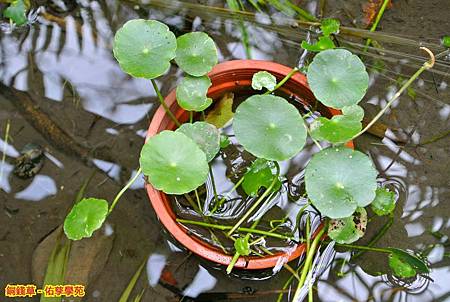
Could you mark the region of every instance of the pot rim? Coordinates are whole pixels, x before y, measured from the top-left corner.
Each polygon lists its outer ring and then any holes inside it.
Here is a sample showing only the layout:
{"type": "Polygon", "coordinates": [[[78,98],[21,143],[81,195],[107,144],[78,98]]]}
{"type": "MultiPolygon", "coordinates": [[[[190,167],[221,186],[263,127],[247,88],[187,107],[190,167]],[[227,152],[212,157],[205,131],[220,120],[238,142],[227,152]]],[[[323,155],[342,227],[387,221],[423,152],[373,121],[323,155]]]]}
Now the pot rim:
{"type": "MultiPolygon", "coordinates": [[[[276,76],[278,81],[285,77],[293,68],[269,61],[257,60],[233,60],[221,63],[215,66],[208,75],[211,79],[212,85],[208,91],[208,96],[215,99],[237,87],[251,87],[251,76],[257,71],[267,71],[276,76]]],[[[159,219],[170,234],[187,249],[207,260],[224,265],[228,265],[234,255],[226,255],[222,250],[211,245],[192,234],[184,227],[175,221],[176,217],[171,208],[166,194],[153,188],[151,184],[146,183],[145,187],[151,203],[159,219]]],[[[262,257],[252,256],[245,257],[241,256],[236,263],[234,268],[253,270],[268,269],[296,259],[303,254],[306,248],[306,243],[294,245],[285,252],[279,252],[275,254],[262,257]]],[[[298,71],[279,89],[287,93],[296,95],[307,102],[312,103],[316,99],[307,85],[306,76],[298,71]]],[[[175,128],[175,124],[166,115],[164,108],[160,105],[150,123],[146,137],[146,143],[149,138],[163,130],[171,130],[175,128]]],[[[165,98],[165,103],[180,121],[187,120],[189,114],[179,107],[176,101],[176,93],[174,88],[165,98]]],[[[339,110],[326,107],[322,107],[328,116],[340,114],[339,110]]],[[[316,233],[324,226],[320,225],[316,233]]],[[[353,148],[351,141],[349,146],[353,148]]]]}

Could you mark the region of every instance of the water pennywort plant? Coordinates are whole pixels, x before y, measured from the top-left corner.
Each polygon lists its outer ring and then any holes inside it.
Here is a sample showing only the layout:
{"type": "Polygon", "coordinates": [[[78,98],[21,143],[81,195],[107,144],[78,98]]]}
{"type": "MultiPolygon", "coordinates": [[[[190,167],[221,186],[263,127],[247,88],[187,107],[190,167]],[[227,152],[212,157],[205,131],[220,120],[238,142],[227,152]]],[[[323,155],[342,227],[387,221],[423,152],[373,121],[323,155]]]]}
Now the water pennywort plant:
{"type": "MultiPolygon", "coordinates": [[[[369,79],[365,66],[359,57],[344,49],[321,48],[307,69],[307,79],[314,96],[324,105],[343,112],[331,118],[319,117],[308,123],[309,114],[301,112],[276,90],[298,72],[296,68],[278,82],[275,76],[266,71],[254,73],[252,83],[254,94],[241,101],[233,114],[232,97],[226,96],[212,109],[213,100],[207,96],[211,83],[208,74],[218,61],[217,50],[213,40],[204,32],[188,33],[176,38],[166,25],[157,21],[140,19],[127,22],[116,34],[114,44],[114,55],[123,70],[132,76],[150,80],[161,104],[176,126],[176,130],[163,130],[146,141],[140,155],[140,167],[136,175],[118,194],[109,208],[106,200],[92,198],[84,199],[75,206],[65,220],[64,231],[69,238],[75,240],[90,236],[102,224],[121,196],[142,171],[149,183],[155,188],[165,193],[185,197],[200,220],[176,219],[180,224],[205,228],[210,232],[212,241],[216,242],[224,252],[234,256],[227,269],[228,274],[241,256],[263,257],[274,254],[264,245],[268,237],[296,244],[307,241],[307,256],[299,276],[299,289],[303,286],[311,268],[311,262],[325,233],[339,244],[350,249],[364,249],[386,253],[394,273],[400,277],[411,277],[414,273],[425,273],[429,270],[421,259],[409,253],[391,248],[362,247],[350,245],[364,235],[368,220],[365,208],[370,205],[377,215],[391,215],[395,207],[395,194],[377,186],[377,172],[370,158],[365,154],[348,147],[348,143],[366,131],[362,127],[363,109],[358,105],[368,89],[369,79]],[[256,212],[273,201],[286,179],[281,173],[279,162],[289,160],[300,153],[310,137],[320,150],[313,155],[305,169],[305,191],[303,195],[319,212],[323,218],[323,226],[312,239],[308,224],[306,237],[301,229],[295,228],[288,233],[283,227],[289,219],[285,217],[271,220],[262,228],[265,213],[255,216],[256,212]],[[234,144],[252,156],[252,162],[235,182],[231,191],[240,190],[251,203],[234,221],[232,225],[217,224],[217,212],[227,200],[227,195],[218,195],[211,164],[223,150],[234,144]],[[189,121],[182,124],[167,107],[155,79],[167,72],[173,61],[186,74],[175,89],[178,105],[190,113],[189,121]],[[214,202],[208,204],[202,187],[207,181],[209,175],[214,189],[214,202]],[[233,143],[221,129],[232,120],[233,143]],[[215,232],[233,242],[231,249],[222,246],[215,232]],[[203,121],[193,117],[203,116],[207,109],[209,113],[203,121]]],[[[392,103],[423,71],[432,67],[433,59],[412,76],[373,120],[372,125],[392,103]]],[[[339,24],[328,20],[321,29],[324,37],[338,33],[339,24]]],[[[304,215],[303,207],[296,216],[304,215]]]]}

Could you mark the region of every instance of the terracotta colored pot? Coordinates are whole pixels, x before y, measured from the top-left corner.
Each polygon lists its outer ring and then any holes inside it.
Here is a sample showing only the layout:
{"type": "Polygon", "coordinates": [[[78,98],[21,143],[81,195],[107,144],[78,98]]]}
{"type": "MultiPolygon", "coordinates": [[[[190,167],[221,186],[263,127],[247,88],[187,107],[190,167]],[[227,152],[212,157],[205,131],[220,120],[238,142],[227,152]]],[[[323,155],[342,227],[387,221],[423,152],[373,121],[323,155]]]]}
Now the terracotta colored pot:
{"type": "MultiPolygon", "coordinates": [[[[276,76],[278,81],[285,77],[292,69],[274,62],[253,60],[236,60],[217,64],[209,74],[212,84],[208,91],[208,96],[215,100],[219,98],[226,92],[235,92],[250,89],[253,74],[259,71],[267,71],[276,76]]],[[[186,248],[196,254],[210,261],[224,265],[228,265],[233,257],[223,253],[223,251],[205,242],[188,232],[183,226],[176,222],[176,216],[172,209],[166,194],[155,189],[148,183],[146,189],[152,205],[159,219],[171,235],[186,248]]],[[[305,250],[305,244],[300,244],[290,253],[280,253],[264,257],[240,257],[234,267],[237,268],[254,270],[271,268],[285,259],[290,261],[300,256],[305,250]]],[[[279,89],[287,95],[294,95],[312,105],[316,102],[314,97],[307,84],[305,75],[297,73],[279,89]]],[[[150,124],[147,135],[147,139],[163,130],[173,130],[176,126],[165,113],[164,109],[161,105],[157,110],[150,124]]],[[[179,107],[176,101],[176,94],[174,89],[165,99],[166,104],[180,121],[187,121],[188,113],[179,107]]],[[[330,117],[340,113],[340,111],[321,106],[319,102],[318,109],[323,116],[330,117]]]]}

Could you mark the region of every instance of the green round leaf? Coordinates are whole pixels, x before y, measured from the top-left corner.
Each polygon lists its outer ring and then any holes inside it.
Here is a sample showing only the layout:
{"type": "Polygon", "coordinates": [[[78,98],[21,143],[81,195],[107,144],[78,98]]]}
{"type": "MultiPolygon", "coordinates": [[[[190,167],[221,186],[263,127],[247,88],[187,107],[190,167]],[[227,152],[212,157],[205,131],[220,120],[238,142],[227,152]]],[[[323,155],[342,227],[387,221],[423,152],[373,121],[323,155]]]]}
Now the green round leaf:
{"type": "Polygon", "coordinates": [[[329,49],[331,49],[335,48],[335,46],[332,40],[327,36],[321,36],[317,42],[313,44],[309,44],[308,42],[302,40],[301,47],[304,49],[309,51],[318,52],[329,49]]]}
{"type": "Polygon", "coordinates": [[[361,122],[347,116],[341,115],[336,115],[338,116],[333,116],[331,120],[324,117],[319,117],[311,124],[310,128],[312,137],[317,140],[325,140],[330,142],[334,144],[343,143],[348,141],[362,129],[362,125],[361,122]]]}
{"type": "Polygon", "coordinates": [[[322,32],[324,36],[328,36],[331,34],[336,34],[339,32],[340,24],[339,20],[329,18],[331,19],[324,19],[321,21],[321,25],[320,27],[322,32]]]}
{"type": "Polygon", "coordinates": [[[213,40],[204,32],[191,32],[178,37],[177,39],[176,62],[181,69],[192,76],[202,76],[209,72],[218,61],[218,56],[216,46],[213,40]]]}
{"type": "Polygon", "coordinates": [[[106,200],[93,198],[84,198],[73,207],[67,216],[64,222],[64,231],[67,237],[72,240],[79,240],[83,238],[87,238],[92,236],[93,232],[101,227],[108,213],[108,203],[106,200]]]}
{"type": "Polygon", "coordinates": [[[303,120],[297,109],[291,104],[281,97],[270,95],[253,95],[240,104],[236,110],[233,123],[233,129],[237,139],[244,147],[248,151],[257,157],[264,158],[270,160],[286,160],[297,154],[303,147],[306,141],[306,131],[303,120]]]}
{"type": "Polygon", "coordinates": [[[210,162],[217,154],[220,149],[220,134],[218,130],[215,126],[210,124],[206,122],[196,122],[192,124],[187,123],[180,126],[176,131],[184,134],[195,142],[202,149],[206,156],[208,162],[210,162]]]}
{"type": "Polygon", "coordinates": [[[348,106],[356,104],[363,98],[368,88],[369,78],[368,74],[362,61],[357,56],[346,50],[342,49],[329,49],[321,52],[315,56],[308,69],[307,76],[308,83],[316,98],[325,105],[339,109],[348,106]]]}
{"type": "MultiPolygon", "coordinates": [[[[264,159],[258,158],[251,165],[248,171],[245,173],[243,182],[242,183],[242,187],[247,195],[252,196],[256,196],[260,188],[263,187],[268,188],[273,182],[274,178],[278,178],[278,174],[276,173],[275,164],[273,161],[269,161],[264,159]]],[[[277,191],[281,186],[281,181],[278,181],[272,189],[272,191],[277,191]]]]}
{"type": "Polygon", "coordinates": [[[364,112],[363,108],[358,105],[352,105],[350,106],[346,106],[342,108],[342,114],[353,119],[357,121],[362,121],[364,116],[364,112]]]}
{"type": "Polygon", "coordinates": [[[169,69],[171,60],[175,57],[176,46],[176,39],[174,35],[165,24],[154,20],[135,19],[127,22],[116,32],[114,42],[113,52],[123,71],[135,77],[153,79],[162,75],[169,69]]]}
{"type": "Polygon", "coordinates": [[[194,190],[205,182],[208,174],[208,164],[205,154],[195,142],[184,134],[180,132],[175,132],[166,130],[150,138],[143,147],[140,156],[140,163],[143,173],[147,176],[150,183],[157,189],[169,194],[183,194],[194,190]]]}
{"type": "Polygon", "coordinates": [[[243,237],[238,237],[234,243],[234,247],[237,253],[238,253],[243,256],[246,256],[250,254],[250,248],[248,236],[243,237]]]}
{"type": "Polygon", "coordinates": [[[274,90],[276,86],[276,77],[268,72],[266,71],[260,71],[254,74],[253,73],[252,82],[252,88],[256,90],[262,90],[263,87],[270,91],[274,90]]]}
{"type": "Polygon", "coordinates": [[[202,111],[211,105],[212,99],[207,97],[207,93],[208,89],[211,85],[211,81],[208,76],[195,77],[189,76],[185,76],[182,80],[176,89],[176,95],[178,104],[184,109],[190,111],[202,111]]]}
{"type": "Polygon", "coordinates": [[[365,207],[374,199],[377,186],[376,178],[377,172],[372,162],[369,157],[362,153],[345,147],[331,147],[320,151],[314,155],[306,167],[305,178],[306,191],[312,202],[323,215],[332,218],[343,218],[348,217],[353,214],[357,207],[365,207]]]}
{"type": "Polygon", "coordinates": [[[442,39],[442,45],[448,48],[450,48],[450,36],[444,36],[442,39]]]}
{"type": "Polygon", "coordinates": [[[415,276],[416,272],[423,273],[429,273],[429,269],[427,265],[423,260],[416,256],[404,250],[396,248],[388,248],[391,252],[389,260],[389,264],[395,275],[399,277],[406,278],[415,276]]]}
{"type": "Polygon", "coordinates": [[[345,218],[338,219],[334,219],[330,220],[328,231],[329,237],[339,243],[344,244],[349,244],[354,242],[361,238],[364,234],[366,229],[367,223],[367,211],[363,208],[357,208],[355,212],[352,216],[345,218]]]}
{"type": "Polygon", "coordinates": [[[371,205],[372,210],[379,216],[388,215],[394,211],[395,207],[395,193],[388,190],[389,189],[383,188],[377,188],[376,192],[376,196],[371,205]]]}
{"type": "Polygon", "coordinates": [[[407,262],[401,257],[397,254],[390,254],[389,257],[389,265],[394,275],[400,278],[410,278],[414,277],[417,273],[415,269],[407,262]]]}

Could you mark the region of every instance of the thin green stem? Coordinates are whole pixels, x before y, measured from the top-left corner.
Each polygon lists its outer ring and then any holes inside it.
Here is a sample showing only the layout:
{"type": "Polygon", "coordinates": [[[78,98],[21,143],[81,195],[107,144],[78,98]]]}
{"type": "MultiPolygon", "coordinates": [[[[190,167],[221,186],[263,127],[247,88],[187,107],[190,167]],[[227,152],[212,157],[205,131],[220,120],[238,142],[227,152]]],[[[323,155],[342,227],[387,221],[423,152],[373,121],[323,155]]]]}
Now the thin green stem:
{"type": "Polygon", "coordinates": [[[227,274],[230,274],[234,266],[238,260],[240,256],[241,255],[237,252],[236,252],[233,257],[231,261],[227,267],[226,270],[227,274]]]}
{"type": "Polygon", "coordinates": [[[190,195],[186,193],[185,195],[184,193],[184,196],[188,201],[190,205],[198,214],[202,215],[202,211],[198,207],[193,200],[190,195]]]}
{"type": "MultiPolygon", "coordinates": [[[[212,216],[220,207],[226,199],[226,196],[223,196],[214,206],[214,207],[208,215],[208,216],[212,216]]],[[[229,192],[232,192],[236,190],[241,184],[244,180],[244,176],[242,176],[239,180],[233,187],[229,192]]]]}
{"type": "MultiPolygon", "coordinates": [[[[369,31],[373,33],[376,29],[382,17],[387,6],[389,2],[389,0],[384,0],[384,1],[376,17],[375,21],[369,31]]],[[[372,40],[369,38],[366,42],[366,44],[364,50],[365,51],[366,51],[372,40]]]]}
{"type": "MultiPolygon", "coordinates": [[[[311,240],[311,226],[310,217],[308,214],[306,222],[306,252],[307,256],[310,252],[311,240]]],[[[308,300],[311,301],[312,301],[312,284],[311,279],[309,279],[308,286],[308,300]]]]}
{"type": "Polygon", "coordinates": [[[354,140],[365,132],[373,126],[378,120],[386,111],[400,96],[417,78],[422,72],[429,69],[433,67],[435,60],[433,53],[428,49],[422,46],[421,49],[426,51],[430,56],[430,60],[424,63],[421,68],[416,71],[405,83],[389,101],[384,108],[382,108],[374,118],[369,122],[365,128],[351,138],[350,140],[354,140]]]}
{"type": "Polygon", "coordinates": [[[365,246],[360,246],[348,244],[341,244],[337,243],[334,245],[341,247],[345,247],[345,248],[362,250],[375,252],[386,253],[391,254],[392,252],[391,250],[383,248],[377,248],[365,246]]]}
{"type": "Polygon", "coordinates": [[[273,187],[278,179],[278,176],[280,172],[279,164],[275,162],[277,171],[276,174],[270,185],[259,198],[252,206],[240,219],[231,229],[227,234],[227,236],[231,236],[231,235],[243,222],[247,220],[248,216],[252,215],[251,214],[260,204],[271,192],[273,187]]]}
{"type": "MultiPolygon", "coordinates": [[[[384,236],[388,229],[392,226],[394,219],[394,218],[391,214],[388,221],[379,232],[377,232],[376,236],[373,237],[367,245],[368,247],[372,247],[374,245],[384,236]]],[[[361,256],[365,251],[361,251],[357,253],[350,259],[353,260],[354,260],[361,256]]]]}
{"type": "Polygon", "coordinates": [[[200,200],[197,189],[196,189],[194,190],[197,202],[198,207],[200,210],[202,214],[203,211],[202,210],[203,206],[202,208],[200,200]]]}
{"type": "Polygon", "coordinates": [[[307,255],[302,271],[302,272],[298,286],[294,295],[294,297],[292,301],[299,301],[299,296],[302,288],[304,284],[311,265],[317,247],[326,228],[324,226],[318,233],[312,243],[308,254],[307,255]]]}
{"type": "MultiPolygon", "coordinates": [[[[251,233],[257,234],[280,239],[285,240],[292,240],[293,237],[287,235],[261,230],[243,227],[240,227],[236,229],[238,232],[251,233]]],[[[221,225],[217,224],[213,224],[200,221],[199,221],[180,219],[175,220],[180,223],[200,226],[225,231],[229,230],[233,227],[231,226],[221,225]]]]}
{"type": "Polygon", "coordinates": [[[155,80],[151,78],[151,82],[156,93],[158,97],[158,99],[160,103],[163,107],[165,111],[173,121],[176,125],[178,128],[181,124],[180,123],[174,115],[170,110],[165,102],[163,97],[159,89],[155,80]]]}
{"type": "Polygon", "coordinates": [[[316,139],[314,139],[311,133],[311,131],[308,125],[304,119],[303,118],[303,122],[309,136],[314,143],[319,149],[320,150],[324,149],[322,147],[316,139]]]}
{"type": "Polygon", "coordinates": [[[121,197],[125,192],[137,179],[140,175],[143,169],[139,168],[134,176],[119,192],[114,199],[109,209],[108,214],[109,215],[112,211],[121,197]]]}
{"type": "Polygon", "coordinates": [[[193,123],[193,113],[191,110],[189,113],[189,119],[190,123],[193,123]]]}
{"type": "Polygon", "coordinates": [[[295,67],[275,86],[273,90],[269,90],[264,93],[264,95],[266,95],[272,93],[276,90],[278,89],[288,81],[295,73],[299,71],[300,70],[296,67],[295,67]]]}

